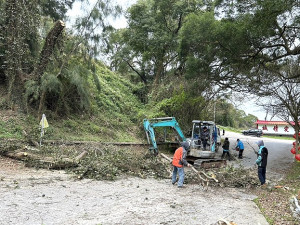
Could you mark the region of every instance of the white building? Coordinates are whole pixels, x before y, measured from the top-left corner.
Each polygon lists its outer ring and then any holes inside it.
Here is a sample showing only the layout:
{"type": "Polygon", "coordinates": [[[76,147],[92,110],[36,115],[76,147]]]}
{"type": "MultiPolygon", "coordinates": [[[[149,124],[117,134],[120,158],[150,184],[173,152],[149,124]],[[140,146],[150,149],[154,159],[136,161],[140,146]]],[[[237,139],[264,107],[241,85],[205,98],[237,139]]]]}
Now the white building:
{"type": "MultiPolygon", "coordinates": [[[[285,135],[292,136],[295,134],[294,128],[288,123],[284,121],[272,121],[258,120],[255,122],[257,129],[262,129],[263,133],[263,134],[272,135],[279,135],[281,136],[285,135]]],[[[293,124],[294,124],[294,122],[290,122],[293,124]]]]}

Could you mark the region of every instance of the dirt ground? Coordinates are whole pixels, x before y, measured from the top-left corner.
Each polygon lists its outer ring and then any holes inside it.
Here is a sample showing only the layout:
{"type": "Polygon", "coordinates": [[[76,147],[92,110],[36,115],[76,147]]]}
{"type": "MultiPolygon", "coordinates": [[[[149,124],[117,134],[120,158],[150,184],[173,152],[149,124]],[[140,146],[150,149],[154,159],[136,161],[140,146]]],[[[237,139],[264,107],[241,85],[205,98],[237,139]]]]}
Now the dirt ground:
{"type": "Polygon", "coordinates": [[[36,170],[24,167],[23,163],[6,158],[0,158],[0,190],[1,194],[0,201],[0,224],[44,225],[59,224],[63,225],[86,224],[94,225],[99,224],[200,224],[206,225],[214,224],[221,219],[234,222],[239,225],[255,224],[260,225],[268,224],[258,208],[253,201],[254,196],[241,189],[231,189],[211,188],[204,190],[200,185],[187,185],[186,188],[180,189],[172,185],[169,179],[160,180],[154,179],[124,178],[113,182],[105,181],[96,181],[87,179],[78,180],[63,171],[36,170]]]}

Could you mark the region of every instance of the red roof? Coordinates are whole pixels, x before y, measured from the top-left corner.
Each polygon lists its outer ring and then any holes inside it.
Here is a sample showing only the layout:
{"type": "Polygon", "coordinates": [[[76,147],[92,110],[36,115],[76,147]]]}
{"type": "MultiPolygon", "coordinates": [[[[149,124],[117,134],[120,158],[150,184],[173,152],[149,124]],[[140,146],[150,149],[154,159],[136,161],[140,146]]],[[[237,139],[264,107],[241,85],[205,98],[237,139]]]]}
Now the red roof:
{"type": "MultiPolygon", "coordinates": [[[[269,125],[288,125],[290,124],[285,121],[268,121],[262,120],[258,120],[254,123],[256,124],[269,125]]],[[[290,123],[294,125],[294,122],[292,122],[290,123]]]]}

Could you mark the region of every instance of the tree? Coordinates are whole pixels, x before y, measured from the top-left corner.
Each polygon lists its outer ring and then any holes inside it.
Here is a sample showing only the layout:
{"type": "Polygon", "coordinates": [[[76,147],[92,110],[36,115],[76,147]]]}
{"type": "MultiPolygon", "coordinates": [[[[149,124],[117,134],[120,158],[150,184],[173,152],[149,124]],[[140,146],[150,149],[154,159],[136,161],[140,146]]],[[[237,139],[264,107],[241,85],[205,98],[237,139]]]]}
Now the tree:
{"type": "Polygon", "coordinates": [[[39,48],[32,43],[37,40],[37,24],[39,20],[37,13],[36,1],[26,1],[8,0],[3,3],[3,12],[4,18],[1,25],[3,29],[2,28],[1,36],[4,41],[2,47],[3,54],[1,58],[1,66],[4,72],[1,76],[5,75],[8,86],[8,103],[11,105],[17,102],[22,102],[22,93],[24,89],[23,82],[24,74],[32,73],[33,69],[32,64],[36,61],[35,56],[39,48]]]}
{"type": "Polygon", "coordinates": [[[119,62],[120,64],[123,60],[134,72],[136,72],[144,83],[153,80],[155,84],[158,84],[165,75],[171,71],[175,71],[179,72],[183,69],[181,65],[178,64],[178,55],[177,51],[178,45],[178,36],[184,22],[184,18],[191,12],[198,10],[203,6],[202,1],[194,0],[189,1],[179,0],[167,0],[163,1],[155,0],[148,1],[142,0],[128,9],[128,28],[117,33],[114,37],[114,44],[118,43],[118,52],[114,58],[114,62],[119,62]],[[115,38],[118,37],[119,41],[115,38]]]}
{"type": "Polygon", "coordinates": [[[212,120],[208,112],[209,107],[208,106],[208,101],[203,97],[201,95],[197,96],[191,95],[191,92],[185,90],[182,88],[179,90],[174,91],[172,97],[163,99],[160,103],[157,104],[157,107],[164,112],[164,115],[173,116],[177,118],[183,130],[190,131],[191,129],[191,124],[193,120],[201,118],[203,120],[212,120]]]}
{"type": "MultiPolygon", "coordinates": [[[[189,1],[181,0],[171,0],[163,1],[153,0],[151,1],[139,1],[128,10],[128,28],[124,29],[118,30],[111,35],[110,44],[112,55],[112,64],[114,69],[123,72],[134,71],[147,88],[146,92],[150,92],[150,104],[154,104],[161,101],[162,105],[163,111],[169,115],[178,115],[185,110],[189,110],[190,116],[186,119],[203,117],[208,108],[208,101],[214,94],[211,86],[201,79],[193,78],[187,82],[184,80],[185,70],[185,64],[180,62],[178,53],[179,43],[179,35],[184,23],[185,19],[190,13],[198,11],[203,11],[203,2],[196,0],[189,1]],[[179,97],[184,91],[185,105],[190,108],[182,107],[183,109],[176,107],[163,107],[165,105],[179,106],[173,101],[179,97]],[[192,105],[198,101],[201,105],[192,105]]],[[[185,123],[190,124],[190,120],[185,123]]]]}
{"type": "MultiPolygon", "coordinates": [[[[60,50],[64,57],[57,57],[56,65],[58,69],[47,73],[54,79],[46,78],[44,79],[48,81],[54,81],[61,84],[68,80],[68,83],[75,87],[77,91],[72,99],[71,97],[69,106],[71,109],[74,105],[73,102],[78,102],[81,109],[88,109],[89,104],[89,99],[87,82],[83,82],[89,72],[93,74],[94,80],[97,84],[98,89],[100,90],[100,85],[95,72],[96,67],[94,58],[100,54],[101,43],[104,39],[105,31],[110,30],[111,26],[108,24],[107,19],[110,16],[117,16],[120,12],[119,6],[110,5],[108,0],[97,0],[88,13],[80,18],[77,18],[75,26],[76,33],[75,35],[69,34],[70,41],[65,41],[65,47],[60,50]],[[73,59],[78,57],[80,58],[82,65],[73,65],[73,59]],[[80,98],[79,102],[75,100],[80,98]],[[87,63],[84,66],[83,63],[87,63]]],[[[50,91],[47,85],[41,85],[41,96],[39,100],[38,114],[41,115],[41,112],[46,102],[46,94],[50,91]]],[[[64,100],[64,91],[62,91],[59,99],[64,100]]],[[[64,107],[66,102],[63,104],[58,104],[64,107]]]]}
{"type": "Polygon", "coordinates": [[[299,60],[294,61],[290,61],[290,64],[285,66],[281,68],[281,70],[274,74],[267,70],[264,74],[269,77],[273,77],[272,82],[262,86],[257,94],[263,97],[263,98],[266,103],[262,105],[264,108],[272,110],[274,115],[289,123],[294,129],[296,134],[296,148],[298,152],[298,149],[300,124],[300,78],[290,78],[293,77],[297,77],[296,74],[300,74],[299,60]],[[289,78],[287,83],[286,77],[289,78]],[[272,96],[271,98],[264,96],[272,96]]]}
{"type": "Polygon", "coordinates": [[[237,128],[246,128],[253,127],[254,124],[257,119],[258,118],[250,114],[248,115],[242,110],[236,109],[236,107],[232,104],[228,102],[224,98],[220,98],[216,100],[216,105],[215,109],[216,115],[216,123],[223,126],[227,126],[237,128]]]}
{"type": "Polygon", "coordinates": [[[300,107],[299,97],[300,91],[299,87],[300,77],[299,63],[300,55],[300,37],[299,33],[300,25],[300,2],[291,0],[279,0],[273,1],[269,0],[263,1],[254,0],[246,2],[236,1],[236,5],[231,5],[224,1],[217,1],[220,3],[219,8],[223,8],[227,12],[225,21],[229,21],[232,24],[241,24],[243,28],[244,38],[243,40],[245,44],[241,45],[242,52],[236,51],[228,47],[229,58],[236,53],[241,59],[236,67],[231,67],[231,70],[236,72],[245,79],[245,85],[248,85],[247,90],[267,99],[269,103],[265,104],[265,108],[271,108],[275,115],[290,123],[290,118],[294,123],[292,125],[296,132],[298,142],[300,107]]]}
{"type": "Polygon", "coordinates": [[[225,87],[234,88],[241,91],[247,91],[256,87],[264,83],[265,77],[260,73],[266,69],[272,71],[276,71],[288,60],[300,54],[299,37],[299,1],[271,0],[262,1],[256,0],[250,1],[233,1],[237,4],[232,4],[232,1],[216,1],[214,11],[189,15],[182,31],[181,42],[181,54],[184,61],[187,61],[187,72],[192,76],[196,76],[201,73],[210,78],[210,80],[218,85],[225,87]],[[222,16],[217,15],[222,11],[222,16]]]}
{"type": "Polygon", "coordinates": [[[287,72],[283,72],[299,66],[300,50],[299,39],[300,41],[300,16],[299,12],[300,8],[300,2],[291,0],[274,0],[227,1],[219,0],[215,1],[214,10],[206,13],[198,13],[190,14],[187,18],[181,33],[181,52],[182,60],[186,62],[187,72],[189,76],[193,77],[200,76],[208,82],[222,87],[266,97],[273,97],[279,100],[274,104],[269,105],[273,107],[280,105],[286,113],[282,114],[282,108],[276,108],[276,113],[292,117],[298,127],[299,112],[297,104],[298,94],[297,85],[300,75],[299,70],[293,69],[293,73],[287,72]]]}
{"type": "Polygon", "coordinates": [[[216,123],[224,126],[235,127],[239,126],[237,125],[239,124],[235,124],[236,112],[236,111],[232,104],[231,104],[227,102],[223,99],[219,99],[216,103],[216,123]]]}
{"type": "Polygon", "coordinates": [[[75,1],[76,0],[60,0],[62,1],[54,0],[40,0],[39,3],[40,7],[42,12],[41,13],[42,15],[49,16],[55,21],[64,19],[67,11],[72,8],[72,6],[75,1]]]}

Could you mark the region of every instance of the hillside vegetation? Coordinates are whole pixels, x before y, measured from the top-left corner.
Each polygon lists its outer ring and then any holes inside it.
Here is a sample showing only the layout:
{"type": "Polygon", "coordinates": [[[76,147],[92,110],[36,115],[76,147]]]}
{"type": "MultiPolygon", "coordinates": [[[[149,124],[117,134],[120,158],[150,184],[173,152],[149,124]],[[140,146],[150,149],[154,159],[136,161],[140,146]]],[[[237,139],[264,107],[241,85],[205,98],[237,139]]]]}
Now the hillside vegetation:
{"type": "MultiPolygon", "coordinates": [[[[138,117],[138,113],[142,110],[142,105],[138,98],[134,93],[138,86],[134,85],[126,78],[112,72],[103,65],[98,64],[96,70],[96,77],[92,73],[88,74],[89,88],[87,91],[91,98],[90,106],[91,110],[67,115],[58,115],[49,110],[44,112],[47,118],[49,125],[45,134],[44,139],[55,140],[72,140],[95,141],[107,142],[114,141],[126,142],[131,141],[135,141],[139,139],[139,134],[142,129],[142,120],[138,117]]],[[[23,130],[34,139],[39,140],[40,134],[40,129],[38,117],[30,114],[25,114],[17,109],[6,109],[2,106],[0,126],[0,138],[11,138],[20,139],[24,138],[23,130]]]]}

